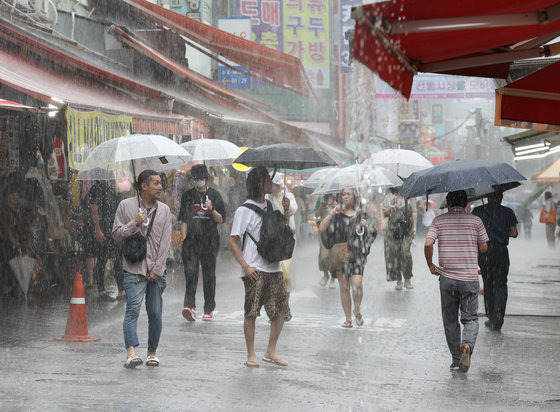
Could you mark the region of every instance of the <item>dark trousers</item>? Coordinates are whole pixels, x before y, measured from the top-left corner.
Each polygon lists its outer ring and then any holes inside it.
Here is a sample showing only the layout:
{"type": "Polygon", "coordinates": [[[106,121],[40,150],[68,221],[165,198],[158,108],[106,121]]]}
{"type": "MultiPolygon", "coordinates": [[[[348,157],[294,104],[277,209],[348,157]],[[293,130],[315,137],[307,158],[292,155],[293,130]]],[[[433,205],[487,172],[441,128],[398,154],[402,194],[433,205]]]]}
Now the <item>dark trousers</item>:
{"type": "Polygon", "coordinates": [[[507,278],[510,264],[507,246],[498,243],[488,242],[488,250],[485,254],[480,253],[478,258],[484,285],[484,298],[486,313],[494,328],[500,329],[503,324],[508,294],[507,283],[507,278]]]}
{"type": "Polygon", "coordinates": [[[114,274],[118,289],[119,292],[124,290],[123,279],[122,256],[121,252],[117,248],[114,242],[109,238],[104,244],[98,247],[97,258],[93,273],[98,289],[101,292],[105,290],[105,281],[104,277],[107,260],[112,259],[114,260],[114,274]]]}
{"type": "Polygon", "coordinates": [[[184,300],[184,307],[196,308],[196,292],[198,281],[199,264],[202,268],[204,299],[204,313],[207,314],[215,310],[215,294],[216,280],[215,269],[217,257],[217,250],[210,250],[202,252],[194,250],[194,248],[187,248],[183,247],[183,256],[184,270],[186,282],[186,288],[184,300]]]}

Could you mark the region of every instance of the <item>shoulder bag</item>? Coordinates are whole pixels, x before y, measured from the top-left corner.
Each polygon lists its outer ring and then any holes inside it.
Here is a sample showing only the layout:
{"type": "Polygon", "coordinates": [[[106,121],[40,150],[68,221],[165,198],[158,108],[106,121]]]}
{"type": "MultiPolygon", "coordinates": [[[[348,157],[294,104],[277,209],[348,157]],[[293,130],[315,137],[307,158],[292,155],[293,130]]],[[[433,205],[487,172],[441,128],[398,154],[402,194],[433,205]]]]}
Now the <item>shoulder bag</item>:
{"type": "Polygon", "coordinates": [[[352,237],[353,232],[357,221],[359,217],[356,211],[356,219],[355,219],[346,242],[334,243],[332,247],[329,250],[329,271],[334,272],[338,272],[343,268],[345,264],[349,263],[349,241],[352,237]]]}
{"type": "Polygon", "coordinates": [[[132,235],[123,242],[121,247],[123,255],[128,262],[135,263],[141,261],[146,258],[147,250],[147,239],[151,232],[152,226],[154,222],[157,210],[157,206],[151,218],[146,237],[143,236],[140,231],[132,235]]]}

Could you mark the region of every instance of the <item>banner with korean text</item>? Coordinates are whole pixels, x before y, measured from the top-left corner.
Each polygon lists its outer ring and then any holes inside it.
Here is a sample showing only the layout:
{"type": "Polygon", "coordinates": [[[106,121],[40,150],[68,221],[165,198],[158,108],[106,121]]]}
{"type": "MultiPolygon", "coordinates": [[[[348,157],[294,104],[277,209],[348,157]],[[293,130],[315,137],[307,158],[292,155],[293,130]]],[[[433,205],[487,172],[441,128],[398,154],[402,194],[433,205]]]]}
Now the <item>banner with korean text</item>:
{"type": "Polygon", "coordinates": [[[85,160],[91,152],[100,144],[114,138],[126,135],[131,134],[133,129],[133,118],[129,116],[117,115],[110,115],[100,112],[83,112],[68,108],[66,112],[68,130],[67,138],[68,144],[69,164],[73,169],[80,170],[85,160]]]}

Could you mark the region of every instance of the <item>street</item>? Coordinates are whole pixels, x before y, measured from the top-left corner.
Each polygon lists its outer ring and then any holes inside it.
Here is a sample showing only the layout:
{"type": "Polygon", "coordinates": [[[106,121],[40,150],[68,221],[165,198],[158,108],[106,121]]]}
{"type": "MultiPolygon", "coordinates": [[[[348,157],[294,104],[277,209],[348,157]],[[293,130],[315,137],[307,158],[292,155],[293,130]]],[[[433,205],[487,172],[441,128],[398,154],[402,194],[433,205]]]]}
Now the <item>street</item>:
{"type": "MultiPolygon", "coordinates": [[[[394,283],[385,282],[382,236],[374,242],[364,278],[363,327],[340,328],[344,318],[337,290],[319,286],[320,274],[317,269],[317,239],[298,245],[294,259],[296,283],[290,299],[293,319],[284,326],[277,350],[290,366],[283,368],[264,363],[257,369],[243,367],[246,356],[243,332],[243,289],[238,265],[226,250],[218,260],[215,321],[187,323],[181,316],[184,282],[181,265],[168,270],[168,286],[164,295],[164,325],[158,353],[162,366],[151,369],[143,365],[134,370],[123,369],[125,355],[122,332],[125,303],[98,303],[93,292],[86,292],[89,336],[102,338],[100,342],[82,343],[54,342],[53,338],[64,335],[70,299],[61,297],[54,302],[2,303],[0,363],[0,409],[12,411],[25,410],[186,410],[367,411],[408,410],[560,410],[560,262],[557,252],[546,248],[543,225],[535,223],[532,242],[524,241],[523,234],[510,242],[509,298],[503,332],[493,332],[484,327],[484,318],[480,318],[480,331],[468,374],[449,371],[451,358],[446,345],[441,319],[437,278],[429,274],[423,256],[423,241],[418,239],[414,248],[413,290],[394,291],[394,283]]],[[[268,337],[268,322],[263,309],[257,322],[256,343],[257,354],[262,358],[268,337]]],[[[140,343],[137,353],[145,359],[147,335],[147,318],[143,310],[138,323],[140,343]]],[[[202,288],[200,283],[196,303],[202,307],[202,288]]],[[[485,309],[480,297],[480,312],[485,309]]]]}

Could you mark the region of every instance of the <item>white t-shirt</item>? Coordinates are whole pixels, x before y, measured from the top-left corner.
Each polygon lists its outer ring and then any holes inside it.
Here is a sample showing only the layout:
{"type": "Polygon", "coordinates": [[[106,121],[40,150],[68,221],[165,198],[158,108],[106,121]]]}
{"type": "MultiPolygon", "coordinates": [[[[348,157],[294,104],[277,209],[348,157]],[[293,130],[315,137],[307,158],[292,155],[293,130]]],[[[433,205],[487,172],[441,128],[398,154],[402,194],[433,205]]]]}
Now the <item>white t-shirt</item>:
{"type": "MultiPolygon", "coordinates": [[[[236,211],[233,220],[231,232],[231,236],[238,236],[241,240],[240,246],[243,250],[242,253],[244,259],[248,265],[254,267],[260,271],[270,273],[281,272],[280,262],[271,263],[258,254],[256,244],[247,234],[243,246],[243,239],[245,232],[249,233],[258,241],[260,237],[260,231],[262,223],[262,218],[255,211],[243,206],[239,206],[236,211]]],[[[266,201],[261,204],[251,200],[247,200],[246,203],[254,204],[264,210],[267,205],[266,201]]]]}

